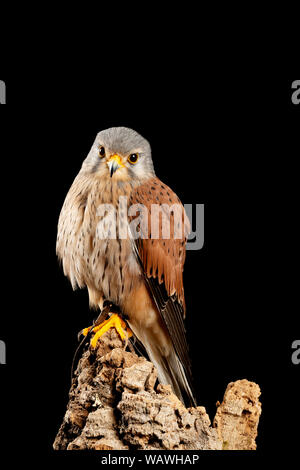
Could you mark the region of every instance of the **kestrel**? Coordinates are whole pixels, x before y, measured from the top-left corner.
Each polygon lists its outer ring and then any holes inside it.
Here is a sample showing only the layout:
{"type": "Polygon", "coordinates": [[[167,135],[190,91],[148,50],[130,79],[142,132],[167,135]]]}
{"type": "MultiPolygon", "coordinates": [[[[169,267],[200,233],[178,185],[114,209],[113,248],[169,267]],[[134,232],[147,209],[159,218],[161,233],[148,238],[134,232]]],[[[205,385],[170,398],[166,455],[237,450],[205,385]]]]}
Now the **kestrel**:
{"type": "Polygon", "coordinates": [[[186,241],[190,230],[190,225],[181,202],[174,192],[157,178],[154,171],[150,144],[134,130],[123,127],[114,127],[98,133],[94,143],[67,195],[59,218],[57,242],[57,255],[62,262],[65,275],[70,279],[73,289],[87,287],[89,295],[90,306],[102,309],[106,299],[121,309],[122,318],[115,313],[103,323],[93,328],[94,336],[91,343],[94,348],[100,336],[111,327],[115,327],[123,340],[133,334],[142,344],[158,372],[158,380],[163,384],[170,384],[178,397],[188,405],[197,405],[192,390],[192,376],[184,325],[185,307],[183,280],[186,241]],[[163,233],[165,219],[169,208],[169,233],[163,233]],[[179,207],[181,215],[175,217],[175,212],[179,207]]]}

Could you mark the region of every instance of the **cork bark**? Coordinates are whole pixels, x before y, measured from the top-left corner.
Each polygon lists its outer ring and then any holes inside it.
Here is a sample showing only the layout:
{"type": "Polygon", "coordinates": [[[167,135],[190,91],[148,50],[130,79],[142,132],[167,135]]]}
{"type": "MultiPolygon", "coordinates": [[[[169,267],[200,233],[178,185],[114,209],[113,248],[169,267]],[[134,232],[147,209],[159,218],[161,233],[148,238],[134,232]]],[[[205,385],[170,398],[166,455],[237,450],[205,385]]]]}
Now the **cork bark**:
{"type": "Polygon", "coordinates": [[[255,450],[256,446],[257,429],[261,412],[261,405],[259,401],[260,390],[257,384],[242,380],[229,384],[212,424],[204,407],[186,408],[172,392],[171,387],[157,384],[157,373],[153,364],[142,357],[138,357],[135,353],[126,351],[122,342],[113,327],[99,341],[96,350],[89,348],[83,353],[75,372],[67,409],[53,446],[55,450],[199,450],[255,450]]]}

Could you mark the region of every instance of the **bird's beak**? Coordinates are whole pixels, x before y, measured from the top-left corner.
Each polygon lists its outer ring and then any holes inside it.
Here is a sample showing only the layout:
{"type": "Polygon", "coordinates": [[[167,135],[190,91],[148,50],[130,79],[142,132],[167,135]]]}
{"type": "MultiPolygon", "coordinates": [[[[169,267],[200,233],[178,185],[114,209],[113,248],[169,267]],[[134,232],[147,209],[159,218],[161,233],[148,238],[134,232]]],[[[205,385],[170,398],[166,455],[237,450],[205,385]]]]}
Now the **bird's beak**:
{"type": "Polygon", "coordinates": [[[109,159],[107,163],[109,168],[110,174],[111,178],[115,172],[121,167],[125,167],[124,166],[119,155],[117,154],[113,154],[109,159]]]}

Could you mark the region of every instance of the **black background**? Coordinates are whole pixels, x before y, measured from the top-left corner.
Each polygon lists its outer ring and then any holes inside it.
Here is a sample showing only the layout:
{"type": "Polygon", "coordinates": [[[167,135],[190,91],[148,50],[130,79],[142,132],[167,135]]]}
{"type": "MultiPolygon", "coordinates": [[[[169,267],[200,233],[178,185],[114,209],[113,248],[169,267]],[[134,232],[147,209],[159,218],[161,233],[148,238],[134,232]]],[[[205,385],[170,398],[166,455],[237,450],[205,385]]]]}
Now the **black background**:
{"type": "Polygon", "coordinates": [[[1,392],[1,440],[3,447],[12,444],[32,455],[53,455],[52,444],[63,417],[67,402],[72,358],[77,344],[76,333],[90,324],[95,315],[89,311],[87,291],[73,292],[56,259],[55,250],[57,219],[66,194],[92,144],[97,132],[107,127],[122,125],[134,128],[150,141],[157,176],[174,190],[184,203],[205,203],[205,242],[202,251],[188,251],[184,276],[188,315],[186,324],[199,404],[205,406],[212,419],[228,383],[243,378],[257,382],[262,390],[262,414],[258,437],[258,456],[272,454],[280,448],[295,448],[299,433],[295,426],[299,419],[299,367],[291,364],[291,344],[299,335],[299,314],[294,303],[296,284],[293,269],[298,267],[296,247],[296,201],[300,106],[291,103],[291,80],[232,75],[213,77],[182,77],[179,69],[171,72],[166,68],[159,76],[156,72],[120,74],[118,70],[108,76],[100,71],[92,79],[71,73],[61,76],[45,73],[16,76],[1,75],[7,86],[7,106],[1,106],[1,134],[2,268],[4,272],[2,290],[1,337],[7,344],[7,365],[0,368],[1,392]]]}

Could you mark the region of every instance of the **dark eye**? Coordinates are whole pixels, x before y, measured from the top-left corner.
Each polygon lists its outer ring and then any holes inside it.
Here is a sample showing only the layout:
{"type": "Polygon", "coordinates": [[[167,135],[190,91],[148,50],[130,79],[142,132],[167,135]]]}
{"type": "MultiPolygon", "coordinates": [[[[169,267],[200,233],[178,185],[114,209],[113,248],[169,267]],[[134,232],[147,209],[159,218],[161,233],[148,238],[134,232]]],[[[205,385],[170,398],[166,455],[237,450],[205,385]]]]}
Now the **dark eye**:
{"type": "Polygon", "coordinates": [[[138,153],[135,153],[131,154],[128,158],[129,163],[133,164],[137,163],[138,159],[139,159],[139,155],[138,153]]]}
{"type": "Polygon", "coordinates": [[[99,154],[100,158],[103,158],[105,155],[105,148],[102,146],[100,146],[99,149],[99,154]]]}

